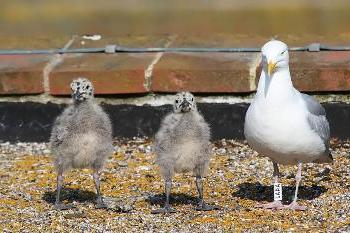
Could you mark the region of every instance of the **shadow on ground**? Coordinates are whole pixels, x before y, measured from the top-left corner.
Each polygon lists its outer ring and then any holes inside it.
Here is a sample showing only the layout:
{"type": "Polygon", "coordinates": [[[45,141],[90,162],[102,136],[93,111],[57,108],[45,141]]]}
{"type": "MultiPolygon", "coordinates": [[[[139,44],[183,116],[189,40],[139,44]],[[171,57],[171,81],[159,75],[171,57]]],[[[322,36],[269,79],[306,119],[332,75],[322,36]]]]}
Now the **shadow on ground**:
{"type": "MultiPolygon", "coordinates": [[[[62,188],[61,192],[60,201],[65,201],[66,199],[69,203],[74,201],[84,203],[82,202],[87,202],[94,203],[96,199],[96,194],[93,192],[84,190],[68,188],[62,188]]],[[[54,191],[45,192],[43,196],[42,197],[43,200],[51,204],[55,204],[56,194],[56,190],[54,191]]]]}
{"type": "MultiPolygon", "coordinates": [[[[248,199],[256,201],[266,201],[270,202],[273,201],[273,185],[268,186],[257,183],[259,182],[253,183],[246,182],[238,185],[238,191],[231,194],[235,197],[238,197],[244,199],[248,199]]],[[[310,200],[314,199],[318,197],[322,194],[328,190],[323,186],[312,185],[314,186],[299,186],[299,190],[298,197],[299,199],[310,200]]],[[[291,202],[294,196],[295,186],[283,186],[283,202],[291,202]]]]}
{"type": "MultiPolygon", "coordinates": [[[[188,204],[197,205],[198,201],[198,198],[187,194],[180,193],[170,194],[170,204],[173,205],[183,205],[188,204]]],[[[147,198],[146,201],[147,202],[152,205],[164,205],[166,198],[164,193],[162,194],[157,194],[152,196],[152,195],[147,198]]]]}

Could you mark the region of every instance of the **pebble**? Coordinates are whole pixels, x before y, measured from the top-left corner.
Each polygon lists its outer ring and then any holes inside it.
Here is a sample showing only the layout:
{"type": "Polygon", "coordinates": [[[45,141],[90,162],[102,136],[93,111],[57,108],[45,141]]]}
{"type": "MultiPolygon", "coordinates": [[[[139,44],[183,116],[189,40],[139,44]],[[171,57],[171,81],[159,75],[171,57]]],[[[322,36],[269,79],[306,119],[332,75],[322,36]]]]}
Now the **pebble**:
{"type": "MultiPolygon", "coordinates": [[[[211,160],[210,169],[204,183],[205,200],[209,203],[221,206],[221,210],[204,212],[193,210],[197,204],[197,195],[194,178],[188,174],[174,176],[171,203],[178,213],[152,216],[151,211],[164,205],[164,183],[154,162],[155,157],[150,139],[136,137],[132,140],[119,139],[114,142],[115,154],[107,163],[102,176],[101,189],[108,209],[95,209],[95,190],[90,171],[74,170],[66,174],[62,197],[65,202],[72,203],[78,208],[74,210],[60,211],[53,210],[53,203],[55,196],[55,175],[51,162],[49,145],[45,143],[0,143],[0,211],[0,229],[4,232],[192,232],[315,232],[319,231],[332,232],[349,232],[350,182],[349,162],[350,147],[349,141],[332,141],[331,145],[335,164],[329,165],[306,164],[303,168],[303,178],[300,190],[300,202],[309,208],[304,212],[294,212],[285,210],[277,211],[262,210],[255,208],[256,203],[269,201],[272,193],[271,180],[273,169],[269,160],[258,156],[245,142],[228,139],[213,142],[213,156],[211,160]],[[116,169],[117,165],[124,169],[116,169]]],[[[285,199],[290,202],[294,192],[296,166],[281,166],[283,188],[285,199]]]]}
{"type": "Polygon", "coordinates": [[[127,162],[123,161],[118,161],[117,164],[121,167],[127,167],[128,166],[127,162]]]}

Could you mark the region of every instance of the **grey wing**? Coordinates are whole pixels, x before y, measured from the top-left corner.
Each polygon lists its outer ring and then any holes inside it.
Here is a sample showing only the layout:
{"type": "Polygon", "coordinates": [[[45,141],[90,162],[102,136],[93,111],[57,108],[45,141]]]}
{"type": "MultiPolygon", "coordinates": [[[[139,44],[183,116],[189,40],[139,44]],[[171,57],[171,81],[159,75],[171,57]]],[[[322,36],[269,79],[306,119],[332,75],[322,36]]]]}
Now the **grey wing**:
{"type": "Polygon", "coordinates": [[[100,117],[101,121],[101,123],[100,127],[99,127],[102,132],[101,133],[108,138],[110,138],[112,139],[113,130],[112,123],[110,119],[108,114],[102,110],[102,108],[101,107],[101,112],[99,112],[100,117]]]}
{"type": "Polygon", "coordinates": [[[204,139],[202,140],[210,141],[211,135],[211,130],[209,125],[205,120],[201,114],[199,114],[200,118],[199,123],[201,129],[200,132],[200,138],[204,139]]]}
{"type": "Polygon", "coordinates": [[[60,145],[67,136],[68,134],[68,125],[70,118],[70,117],[73,113],[73,109],[69,107],[66,109],[65,109],[61,115],[57,117],[53,125],[53,126],[50,139],[51,145],[51,146],[56,147],[60,145]]]}
{"type": "Polygon", "coordinates": [[[58,118],[54,124],[51,134],[50,141],[52,147],[56,147],[62,144],[63,140],[66,136],[67,135],[67,131],[66,127],[65,127],[61,124],[60,123],[60,119],[58,118]]]}
{"type": "Polygon", "coordinates": [[[169,143],[169,142],[173,132],[172,131],[173,126],[175,121],[172,114],[169,114],[163,119],[160,125],[160,127],[158,131],[155,136],[155,152],[159,154],[165,151],[166,149],[166,147],[171,146],[166,144],[169,143]]]}
{"type": "Polygon", "coordinates": [[[326,112],[322,105],[313,97],[302,93],[302,97],[306,104],[307,108],[309,112],[308,118],[308,122],[312,130],[314,130],[321,138],[325,144],[328,149],[329,144],[330,132],[329,123],[326,117],[326,112]]]}

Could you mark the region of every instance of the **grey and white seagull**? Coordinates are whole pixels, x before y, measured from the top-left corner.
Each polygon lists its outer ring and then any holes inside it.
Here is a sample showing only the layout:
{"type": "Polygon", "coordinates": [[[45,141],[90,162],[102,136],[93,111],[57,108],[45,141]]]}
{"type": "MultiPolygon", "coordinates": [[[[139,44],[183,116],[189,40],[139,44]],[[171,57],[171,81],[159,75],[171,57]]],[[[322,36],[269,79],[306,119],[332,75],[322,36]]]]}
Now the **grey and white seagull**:
{"type": "Polygon", "coordinates": [[[279,199],[271,203],[259,205],[260,208],[277,209],[282,209],[305,210],[306,206],[302,206],[297,203],[298,188],[301,180],[301,175],[302,163],[331,163],[333,159],[329,149],[330,130],[325,110],[316,100],[314,97],[301,93],[293,86],[289,69],[289,59],[288,48],[286,44],[280,41],[273,40],[266,43],[262,48],[262,63],[263,67],[255,97],[246,113],[244,129],[245,136],[250,146],[261,155],[269,157],[272,160],[274,169],[274,182],[278,184],[279,173],[278,164],[291,165],[298,165],[297,173],[295,177],[296,181],[296,186],[294,198],[291,204],[284,206],[279,199]]]}

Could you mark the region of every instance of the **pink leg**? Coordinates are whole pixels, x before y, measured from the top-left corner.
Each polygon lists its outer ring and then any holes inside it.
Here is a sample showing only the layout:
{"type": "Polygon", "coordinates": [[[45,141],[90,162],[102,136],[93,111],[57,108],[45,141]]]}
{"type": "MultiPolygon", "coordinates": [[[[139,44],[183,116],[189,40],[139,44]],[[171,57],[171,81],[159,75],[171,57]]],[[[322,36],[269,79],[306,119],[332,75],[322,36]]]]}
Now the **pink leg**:
{"type": "MultiPolygon", "coordinates": [[[[257,208],[270,209],[282,209],[284,207],[281,201],[274,200],[273,202],[268,203],[264,204],[260,204],[256,205],[257,208]]],[[[273,162],[274,172],[273,174],[274,178],[274,183],[278,183],[278,179],[280,175],[279,170],[277,163],[273,162]]]]}
{"type": "Polygon", "coordinates": [[[294,198],[291,204],[284,206],[285,209],[298,210],[306,210],[306,207],[304,206],[299,205],[297,202],[297,198],[299,185],[302,177],[301,176],[302,163],[299,162],[298,165],[298,169],[295,179],[296,177],[296,186],[294,198]]]}

